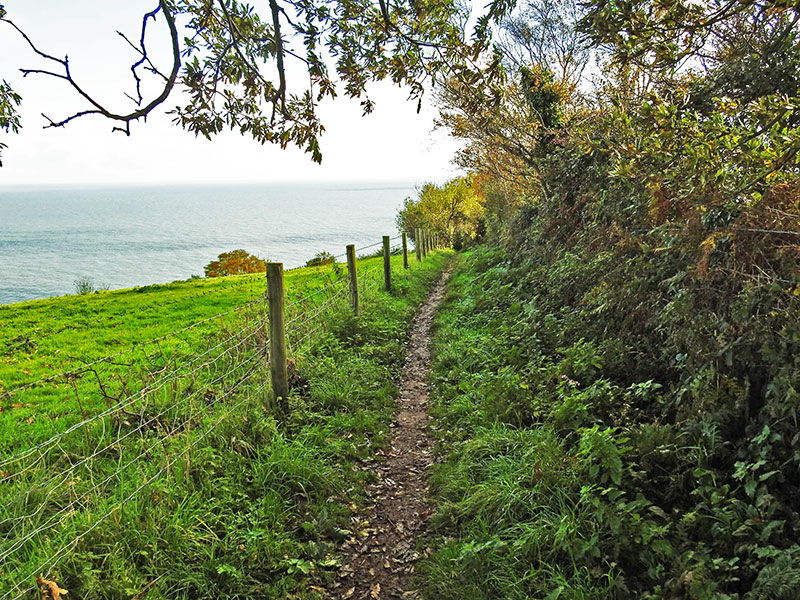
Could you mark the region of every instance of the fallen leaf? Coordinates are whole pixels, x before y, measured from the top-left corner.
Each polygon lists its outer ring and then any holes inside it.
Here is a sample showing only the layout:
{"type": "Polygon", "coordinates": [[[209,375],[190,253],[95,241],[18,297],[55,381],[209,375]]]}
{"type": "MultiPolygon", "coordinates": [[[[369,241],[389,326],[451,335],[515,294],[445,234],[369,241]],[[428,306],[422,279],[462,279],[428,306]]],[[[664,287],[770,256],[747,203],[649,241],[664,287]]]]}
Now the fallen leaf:
{"type": "Polygon", "coordinates": [[[61,600],[62,596],[68,594],[67,590],[60,588],[56,582],[42,578],[44,577],[37,576],[36,581],[40,588],[41,598],[43,600],[61,600]]]}
{"type": "Polygon", "coordinates": [[[372,588],[370,594],[371,598],[378,600],[380,597],[381,587],[380,583],[376,583],[372,588]]]}

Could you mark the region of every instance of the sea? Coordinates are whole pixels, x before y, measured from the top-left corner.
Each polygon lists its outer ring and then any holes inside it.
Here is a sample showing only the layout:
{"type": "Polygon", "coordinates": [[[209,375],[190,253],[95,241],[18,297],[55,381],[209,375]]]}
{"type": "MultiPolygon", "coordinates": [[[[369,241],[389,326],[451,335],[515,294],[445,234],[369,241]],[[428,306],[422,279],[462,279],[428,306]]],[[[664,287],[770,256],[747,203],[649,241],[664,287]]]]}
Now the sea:
{"type": "Polygon", "coordinates": [[[322,250],[338,256],[351,243],[361,247],[380,242],[382,235],[397,235],[395,217],[405,198],[416,196],[414,182],[394,183],[283,184],[131,186],[127,187],[53,186],[0,187],[0,304],[4,304],[75,293],[77,280],[88,280],[96,288],[118,289],[187,279],[194,275],[203,275],[203,267],[221,253],[240,248],[270,261],[283,262],[286,269],[299,266],[322,250]]]}

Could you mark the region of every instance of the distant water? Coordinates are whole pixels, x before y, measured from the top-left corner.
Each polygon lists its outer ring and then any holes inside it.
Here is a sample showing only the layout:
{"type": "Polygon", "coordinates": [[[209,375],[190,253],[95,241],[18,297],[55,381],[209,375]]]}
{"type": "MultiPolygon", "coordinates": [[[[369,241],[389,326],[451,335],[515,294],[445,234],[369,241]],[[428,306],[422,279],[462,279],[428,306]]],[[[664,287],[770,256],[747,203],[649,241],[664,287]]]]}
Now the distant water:
{"type": "Polygon", "coordinates": [[[0,187],[0,304],[73,293],[76,278],[89,278],[97,285],[115,289],[190,278],[192,274],[203,275],[203,266],[225,251],[242,248],[259,256],[284,263],[287,268],[299,266],[319,251],[341,254],[349,242],[361,246],[380,241],[382,235],[396,235],[395,214],[405,198],[414,195],[414,184],[334,184],[310,186],[279,185],[110,187],[0,187]]]}

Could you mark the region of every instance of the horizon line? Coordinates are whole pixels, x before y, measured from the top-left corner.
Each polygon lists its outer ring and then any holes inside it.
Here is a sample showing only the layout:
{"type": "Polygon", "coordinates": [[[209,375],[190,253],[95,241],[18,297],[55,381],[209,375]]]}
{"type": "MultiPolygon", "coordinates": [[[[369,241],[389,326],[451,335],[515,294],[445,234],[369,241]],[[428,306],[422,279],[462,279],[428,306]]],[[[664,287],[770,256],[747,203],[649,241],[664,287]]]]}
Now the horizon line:
{"type": "Polygon", "coordinates": [[[220,180],[199,182],[195,181],[101,181],[73,182],[48,182],[8,183],[0,181],[0,189],[7,188],[83,187],[137,187],[160,186],[182,186],[201,187],[206,186],[291,185],[323,186],[328,185],[367,184],[407,184],[420,185],[430,182],[443,182],[459,175],[454,175],[450,177],[434,177],[407,179],[403,178],[395,179],[343,179],[321,180],[244,180],[232,181],[220,180]]]}

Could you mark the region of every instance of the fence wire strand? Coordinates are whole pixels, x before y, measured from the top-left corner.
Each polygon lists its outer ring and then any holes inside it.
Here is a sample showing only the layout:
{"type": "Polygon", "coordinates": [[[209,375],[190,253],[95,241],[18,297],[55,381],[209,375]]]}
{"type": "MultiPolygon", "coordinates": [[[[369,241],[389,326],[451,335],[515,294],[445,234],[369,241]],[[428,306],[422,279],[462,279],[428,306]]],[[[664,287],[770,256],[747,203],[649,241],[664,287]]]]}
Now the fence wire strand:
{"type": "MultiPolygon", "coordinates": [[[[237,332],[182,365],[175,370],[164,376],[133,394],[121,400],[116,404],[94,416],[83,420],[73,425],[66,430],[36,445],[29,449],[8,458],[0,460],[0,467],[5,467],[10,464],[28,456],[37,451],[47,447],[71,433],[87,425],[112,414],[131,405],[148,393],[152,393],[162,388],[176,378],[178,371],[195,363],[217,349],[239,336],[242,332],[237,332]],[[151,386],[158,383],[156,387],[151,386]]],[[[191,375],[211,364],[213,360],[200,365],[187,374],[191,375]]],[[[263,323],[257,323],[253,326],[248,328],[257,330],[263,327],[263,323]]],[[[6,475],[0,478],[0,484],[11,476],[6,475]]],[[[225,351],[230,351],[232,347],[225,351]]]]}
{"type": "MultiPolygon", "coordinates": [[[[0,600],[6,600],[23,586],[25,581],[29,581],[39,573],[48,573],[67,553],[74,546],[113,514],[127,503],[146,487],[162,476],[174,464],[207,437],[231,414],[251,398],[245,397],[220,416],[212,426],[160,469],[153,475],[147,479],[113,508],[98,519],[93,524],[80,534],[64,545],[52,556],[32,570],[0,598],[0,600]]],[[[33,587],[23,590],[12,599],[18,600],[33,587]]],[[[261,391],[266,388],[267,384],[263,384],[257,391],[261,391]]],[[[236,389],[228,391],[228,396],[236,389]]],[[[251,370],[247,378],[255,371],[251,370]]]]}
{"type": "Polygon", "coordinates": [[[164,335],[141,342],[115,353],[95,359],[80,366],[66,371],[30,382],[5,391],[0,394],[0,399],[6,399],[20,392],[42,384],[52,382],[58,379],[78,375],[86,372],[91,367],[107,362],[148,346],[176,337],[199,326],[224,317],[240,312],[257,304],[265,302],[266,298],[258,298],[247,303],[203,319],[177,330],[164,335]]]}
{"type": "MultiPolygon", "coordinates": [[[[11,547],[6,549],[0,549],[0,562],[5,561],[8,557],[41,532],[54,529],[64,522],[73,511],[73,507],[84,505],[83,501],[88,500],[92,493],[101,489],[106,484],[116,478],[130,466],[137,463],[145,457],[149,456],[149,453],[163,444],[164,440],[173,438],[175,434],[191,422],[191,418],[174,426],[169,433],[157,438],[151,445],[101,481],[95,484],[75,498],[57,512],[50,516],[48,521],[23,537],[15,540],[11,547]]],[[[219,397],[206,408],[212,408],[228,395],[224,395],[219,397]]],[[[247,377],[253,373],[252,368],[247,377]]],[[[39,511],[43,510],[44,503],[39,511]]]]}

